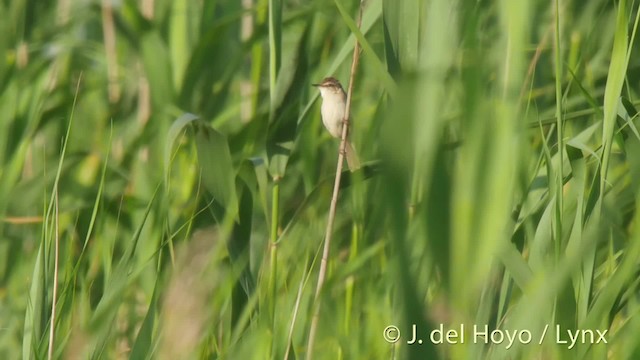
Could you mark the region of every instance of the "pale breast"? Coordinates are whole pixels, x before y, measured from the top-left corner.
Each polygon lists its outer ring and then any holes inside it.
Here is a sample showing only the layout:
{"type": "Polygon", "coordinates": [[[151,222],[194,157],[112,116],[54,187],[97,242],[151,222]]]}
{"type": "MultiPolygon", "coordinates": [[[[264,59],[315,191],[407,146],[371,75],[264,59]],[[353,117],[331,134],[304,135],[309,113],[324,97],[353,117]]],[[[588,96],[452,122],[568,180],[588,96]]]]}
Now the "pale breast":
{"type": "Polygon", "coordinates": [[[344,117],[345,109],[345,105],[343,100],[334,98],[333,99],[325,98],[322,103],[321,109],[322,119],[325,126],[332,136],[337,138],[341,137],[342,121],[344,117]]]}

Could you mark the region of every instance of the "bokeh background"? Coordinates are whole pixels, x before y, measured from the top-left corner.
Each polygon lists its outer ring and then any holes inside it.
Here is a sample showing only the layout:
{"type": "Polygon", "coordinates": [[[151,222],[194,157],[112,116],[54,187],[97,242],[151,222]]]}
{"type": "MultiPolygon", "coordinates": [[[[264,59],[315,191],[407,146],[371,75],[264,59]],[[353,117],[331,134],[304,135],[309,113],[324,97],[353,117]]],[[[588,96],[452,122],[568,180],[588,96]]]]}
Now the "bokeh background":
{"type": "Polygon", "coordinates": [[[211,359],[419,359],[636,359],[640,357],[640,225],[638,209],[640,177],[638,2],[626,0],[365,0],[361,30],[357,29],[359,1],[245,0],[42,0],[0,0],[0,358],[211,359]],[[343,176],[315,346],[307,349],[319,265],[336,165],[338,143],[322,127],[317,90],[310,85],[331,74],[347,86],[355,39],[363,46],[353,88],[351,136],[365,167],[343,176]],[[458,329],[462,326],[532,333],[531,344],[474,342],[470,331],[461,345],[431,344],[428,335],[434,328],[458,329]],[[586,339],[572,348],[557,341],[587,330],[606,332],[607,344],[586,339]],[[397,325],[400,337],[396,343],[382,337],[384,328],[397,325]],[[407,344],[415,323],[422,345],[407,344]]]}

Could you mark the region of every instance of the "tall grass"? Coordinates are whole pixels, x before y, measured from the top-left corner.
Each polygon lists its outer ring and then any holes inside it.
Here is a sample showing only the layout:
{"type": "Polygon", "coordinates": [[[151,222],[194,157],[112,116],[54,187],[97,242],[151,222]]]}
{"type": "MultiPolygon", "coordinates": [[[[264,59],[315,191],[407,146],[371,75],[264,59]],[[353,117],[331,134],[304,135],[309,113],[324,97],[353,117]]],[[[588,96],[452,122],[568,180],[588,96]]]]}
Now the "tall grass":
{"type": "Polygon", "coordinates": [[[637,1],[518,0],[366,0],[361,29],[356,26],[359,1],[152,1],[95,2],[18,0],[0,3],[0,197],[0,358],[268,359],[393,359],[638,358],[640,354],[640,165],[638,28],[640,13],[637,1]],[[350,57],[357,39],[362,48],[351,106],[352,139],[365,165],[360,171],[343,173],[313,352],[306,349],[314,310],[314,298],[339,144],[322,128],[317,91],[309,85],[331,74],[347,85],[350,57]],[[434,344],[440,331],[458,330],[450,344],[434,344]],[[494,333],[493,340],[474,336],[474,328],[494,333]],[[409,344],[414,328],[423,344],[409,344]],[[569,334],[585,335],[572,347],[569,334]],[[496,336],[516,333],[514,342],[496,336]]]}

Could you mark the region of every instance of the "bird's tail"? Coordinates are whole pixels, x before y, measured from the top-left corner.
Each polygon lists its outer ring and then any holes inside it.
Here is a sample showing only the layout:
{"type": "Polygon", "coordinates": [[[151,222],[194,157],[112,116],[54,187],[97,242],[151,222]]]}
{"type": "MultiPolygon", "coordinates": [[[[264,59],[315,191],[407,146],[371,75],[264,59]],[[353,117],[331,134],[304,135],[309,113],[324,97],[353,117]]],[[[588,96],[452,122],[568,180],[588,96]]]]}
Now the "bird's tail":
{"type": "Polygon", "coordinates": [[[360,168],[360,162],[357,154],[354,148],[351,143],[352,142],[347,141],[346,143],[345,150],[345,154],[347,161],[348,166],[350,171],[354,171],[360,168]]]}

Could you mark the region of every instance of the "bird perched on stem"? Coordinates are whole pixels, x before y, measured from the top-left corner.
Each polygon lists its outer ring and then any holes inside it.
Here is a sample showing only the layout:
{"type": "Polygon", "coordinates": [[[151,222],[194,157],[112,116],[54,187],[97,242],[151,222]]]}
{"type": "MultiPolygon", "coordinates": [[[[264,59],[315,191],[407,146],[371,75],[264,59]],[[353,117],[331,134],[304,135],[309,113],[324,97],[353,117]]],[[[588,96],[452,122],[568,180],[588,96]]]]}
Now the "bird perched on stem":
{"type": "MultiPolygon", "coordinates": [[[[347,95],[339,81],[332,77],[328,77],[318,84],[313,84],[313,86],[318,87],[322,96],[321,115],[324,126],[334,138],[341,138],[342,134],[342,126],[344,122],[347,95]]],[[[345,145],[345,154],[348,166],[352,172],[360,167],[359,159],[351,142],[348,138],[345,145]]]]}

